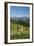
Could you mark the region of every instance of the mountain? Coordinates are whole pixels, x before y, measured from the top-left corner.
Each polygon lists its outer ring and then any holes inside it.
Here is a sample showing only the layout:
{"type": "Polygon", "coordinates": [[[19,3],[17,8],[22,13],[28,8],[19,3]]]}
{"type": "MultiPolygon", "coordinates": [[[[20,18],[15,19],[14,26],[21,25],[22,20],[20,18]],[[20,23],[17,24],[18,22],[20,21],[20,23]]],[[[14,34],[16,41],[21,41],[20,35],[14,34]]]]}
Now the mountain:
{"type": "Polygon", "coordinates": [[[13,20],[17,21],[21,20],[22,21],[30,20],[30,17],[18,17],[20,18],[16,17],[10,17],[10,20],[15,21],[13,20]]]}
{"type": "Polygon", "coordinates": [[[13,23],[23,25],[29,27],[30,19],[30,17],[18,17],[20,18],[16,17],[10,17],[10,21],[13,23]]]}

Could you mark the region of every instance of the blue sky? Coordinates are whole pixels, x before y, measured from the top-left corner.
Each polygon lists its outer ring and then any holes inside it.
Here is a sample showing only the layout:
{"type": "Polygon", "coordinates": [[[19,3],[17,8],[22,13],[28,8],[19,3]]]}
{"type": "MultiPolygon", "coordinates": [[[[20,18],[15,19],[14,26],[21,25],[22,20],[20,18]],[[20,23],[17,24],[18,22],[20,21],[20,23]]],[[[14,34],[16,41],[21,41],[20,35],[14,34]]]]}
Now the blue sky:
{"type": "Polygon", "coordinates": [[[20,17],[29,16],[30,12],[30,8],[29,7],[19,6],[10,6],[10,16],[13,17],[20,17]]]}

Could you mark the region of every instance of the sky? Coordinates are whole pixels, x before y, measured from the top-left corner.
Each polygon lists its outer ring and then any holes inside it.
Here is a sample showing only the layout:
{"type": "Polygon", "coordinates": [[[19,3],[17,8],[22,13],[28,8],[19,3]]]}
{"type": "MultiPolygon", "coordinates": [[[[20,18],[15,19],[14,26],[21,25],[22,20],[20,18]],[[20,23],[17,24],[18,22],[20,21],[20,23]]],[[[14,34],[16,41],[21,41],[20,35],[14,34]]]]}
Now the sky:
{"type": "Polygon", "coordinates": [[[29,17],[30,12],[30,8],[29,7],[19,6],[10,6],[10,16],[13,17],[25,17],[25,16],[29,17]]]}

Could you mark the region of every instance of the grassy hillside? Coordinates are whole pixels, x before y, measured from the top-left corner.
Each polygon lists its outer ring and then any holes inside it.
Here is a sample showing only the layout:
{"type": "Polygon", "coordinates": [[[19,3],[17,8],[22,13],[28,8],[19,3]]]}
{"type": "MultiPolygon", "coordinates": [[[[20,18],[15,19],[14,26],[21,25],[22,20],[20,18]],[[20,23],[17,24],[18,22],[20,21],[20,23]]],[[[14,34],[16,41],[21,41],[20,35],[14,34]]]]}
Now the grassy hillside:
{"type": "Polygon", "coordinates": [[[24,26],[20,24],[15,23],[15,20],[14,23],[10,22],[10,37],[11,41],[13,39],[29,39],[30,37],[30,32],[29,27],[25,26],[24,26]],[[20,30],[19,32],[17,28],[21,29],[22,27],[23,29],[23,31],[20,30]]]}

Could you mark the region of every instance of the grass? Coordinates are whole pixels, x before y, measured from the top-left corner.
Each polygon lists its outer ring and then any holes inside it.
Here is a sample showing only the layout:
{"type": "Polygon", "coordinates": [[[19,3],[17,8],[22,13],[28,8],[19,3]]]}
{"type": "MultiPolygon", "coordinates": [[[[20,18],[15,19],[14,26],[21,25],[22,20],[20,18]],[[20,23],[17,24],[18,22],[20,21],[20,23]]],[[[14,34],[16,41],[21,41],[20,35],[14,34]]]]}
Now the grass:
{"type": "Polygon", "coordinates": [[[14,39],[12,40],[17,39],[29,39],[30,37],[30,32],[29,27],[28,27],[18,24],[13,23],[15,24],[11,23],[10,23],[10,38],[11,40],[14,39]],[[23,29],[23,31],[20,30],[19,33],[17,29],[19,26],[19,28],[22,27],[23,29]]]}

